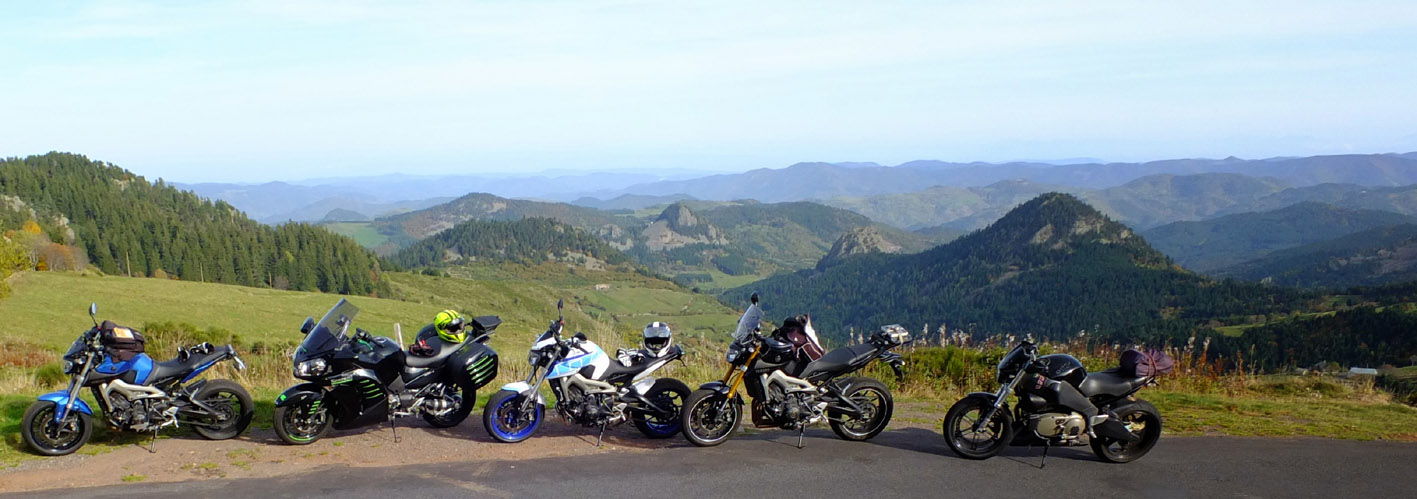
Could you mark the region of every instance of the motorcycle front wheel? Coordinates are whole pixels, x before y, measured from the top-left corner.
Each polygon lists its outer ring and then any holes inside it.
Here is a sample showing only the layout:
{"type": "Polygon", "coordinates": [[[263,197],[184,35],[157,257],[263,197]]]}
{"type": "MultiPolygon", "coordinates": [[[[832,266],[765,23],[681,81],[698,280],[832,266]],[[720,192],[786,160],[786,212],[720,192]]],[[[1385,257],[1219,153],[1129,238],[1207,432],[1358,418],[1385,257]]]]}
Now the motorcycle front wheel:
{"type": "Polygon", "coordinates": [[[1162,431],[1162,424],[1159,412],[1148,402],[1139,400],[1128,408],[1116,414],[1118,420],[1126,426],[1129,431],[1140,437],[1139,441],[1133,443],[1100,436],[1090,440],[1091,447],[1096,455],[1104,461],[1115,463],[1125,463],[1137,460],[1149,452],[1158,441],[1162,431]]]}
{"type": "Polygon", "coordinates": [[[71,411],[73,415],[72,420],[67,423],[55,423],[54,418],[58,405],[53,401],[37,401],[30,406],[22,418],[21,429],[22,438],[34,451],[46,456],[60,456],[72,453],[84,445],[90,437],[92,432],[91,417],[75,409],[71,411]]]}
{"type": "Polygon", "coordinates": [[[683,407],[691,392],[683,382],[674,379],[662,378],[657,380],[647,392],[644,397],[656,405],[666,409],[668,413],[656,413],[645,411],[636,411],[632,416],[635,427],[649,438],[658,439],[667,438],[681,432],[683,407]]]}
{"type": "Polygon", "coordinates": [[[850,387],[843,395],[863,410],[859,415],[850,415],[840,409],[832,408],[828,410],[830,425],[834,432],[843,440],[862,441],[875,437],[885,429],[891,419],[893,411],[893,401],[888,389],[882,382],[871,378],[858,378],[850,383],[850,387]]]}
{"type": "Polygon", "coordinates": [[[206,409],[199,408],[204,414],[195,417],[193,429],[203,437],[212,440],[222,440],[232,438],[242,433],[249,425],[254,414],[254,405],[251,397],[243,387],[235,382],[224,379],[216,379],[208,382],[193,398],[210,408],[206,409]]]}
{"type": "Polygon", "coordinates": [[[947,413],[943,425],[943,434],[949,446],[956,454],[967,459],[982,460],[998,455],[1009,445],[1013,436],[1013,421],[1007,407],[999,407],[991,420],[982,424],[978,424],[993,407],[993,401],[980,397],[966,397],[953,405],[947,413]]]}
{"type": "Polygon", "coordinates": [[[687,440],[696,445],[702,447],[718,445],[727,440],[738,425],[742,415],[742,405],[713,390],[697,390],[692,392],[684,403],[682,418],[682,431],[687,440]]]}
{"type": "Polygon", "coordinates": [[[524,413],[522,408],[527,397],[512,390],[501,390],[490,398],[484,410],[483,421],[489,436],[498,441],[506,443],[520,442],[530,437],[536,430],[543,418],[544,412],[543,404],[533,402],[530,413],[524,413]]]}
{"type": "Polygon", "coordinates": [[[330,429],[332,421],[327,408],[321,404],[322,400],[315,400],[303,404],[276,407],[273,416],[273,425],[276,433],[286,444],[299,445],[307,445],[323,437],[330,429]]]}

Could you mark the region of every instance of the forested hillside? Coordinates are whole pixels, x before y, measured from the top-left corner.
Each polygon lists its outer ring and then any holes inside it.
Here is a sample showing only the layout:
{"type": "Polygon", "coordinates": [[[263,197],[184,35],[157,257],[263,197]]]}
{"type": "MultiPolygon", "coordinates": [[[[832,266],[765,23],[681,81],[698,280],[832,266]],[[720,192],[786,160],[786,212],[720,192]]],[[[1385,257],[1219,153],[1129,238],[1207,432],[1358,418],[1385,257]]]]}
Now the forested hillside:
{"type": "Polygon", "coordinates": [[[388,286],[380,281],[380,269],[375,257],[352,240],[306,224],[291,223],[272,227],[259,224],[224,202],[212,202],[159,181],[154,184],[122,168],[74,154],[56,153],[0,160],[0,221],[10,243],[27,245],[34,268],[79,268],[89,264],[108,274],[175,278],[299,290],[318,290],[350,294],[386,293],[388,286]]]}
{"type": "Polygon", "coordinates": [[[1049,193],[1025,203],[989,227],[923,253],[911,255],[864,254],[818,272],[810,270],[771,278],[724,293],[725,303],[741,303],[748,293],[759,290],[771,316],[811,312],[821,331],[840,340],[848,328],[867,329],[890,323],[968,326],[979,334],[1030,333],[1043,338],[1065,338],[1084,330],[1148,336],[1163,331],[1189,329],[1167,321],[1197,321],[1203,318],[1278,311],[1296,306],[1302,297],[1297,293],[1246,284],[1212,281],[1179,269],[1126,228],[1067,194],[1049,193]]]}
{"type": "Polygon", "coordinates": [[[1278,210],[1230,215],[1204,221],[1178,222],[1143,231],[1146,240],[1155,248],[1173,258],[1177,263],[1190,270],[1205,272],[1259,258],[1275,251],[1323,241],[1374,228],[1415,222],[1412,217],[1385,211],[1349,209],[1316,202],[1303,202],[1278,210]]]}
{"type": "Polygon", "coordinates": [[[1261,258],[1216,270],[1214,275],[1254,281],[1259,281],[1278,286],[1340,289],[1355,286],[1370,286],[1417,280],[1417,225],[1403,224],[1372,229],[1337,238],[1273,252],[1261,258]]]}
{"type": "Polygon", "coordinates": [[[526,218],[515,221],[487,221],[469,220],[403,249],[390,259],[397,264],[409,268],[458,264],[485,259],[529,263],[537,263],[553,259],[589,257],[613,265],[629,262],[629,258],[601,240],[578,229],[547,218],[526,218]]]}

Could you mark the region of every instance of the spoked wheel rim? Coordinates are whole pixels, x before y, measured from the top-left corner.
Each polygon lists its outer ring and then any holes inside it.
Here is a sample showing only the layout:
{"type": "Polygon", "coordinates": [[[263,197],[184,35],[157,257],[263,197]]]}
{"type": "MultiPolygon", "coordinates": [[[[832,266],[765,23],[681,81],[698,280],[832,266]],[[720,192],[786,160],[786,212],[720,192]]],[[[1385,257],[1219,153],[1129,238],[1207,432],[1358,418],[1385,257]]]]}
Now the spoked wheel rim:
{"type": "Polygon", "coordinates": [[[652,412],[644,412],[644,423],[653,430],[664,433],[676,433],[681,422],[681,415],[685,397],[684,395],[673,390],[664,390],[655,395],[652,401],[657,406],[671,408],[671,413],[659,414],[652,412]]]}
{"type": "Polygon", "coordinates": [[[689,421],[689,429],[699,438],[709,442],[721,440],[727,437],[736,425],[737,413],[731,401],[725,397],[706,398],[691,408],[689,421]]]}
{"type": "Polygon", "coordinates": [[[959,413],[958,416],[945,422],[946,435],[955,448],[973,454],[982,454],[989,453],[1000,446],[1004,445],[1005,429],[1003,420],[996,414],[992,420],[984,424],[978,424],[992,407],[981,403],[976,403],[959,413]]]}
{"type": "Polygon", "coordinates": [[[878,428],[888,411],[887,406],[887,395],[874,387],[865,387],[852,393],[849,398],[853,403],[862,408],[862,413],[857,416],[844,415],[841,429],[854,435],[868,435],[878,428]]]}
{"type": "Polygon", "coordinates": [[[211,430],[220,432],[232,430],[239,422],[240,416],[247,409],[236,393],[226,390],[218,390],[202,400],[215,414],[204,416],[198,419],[203,423],[207,425],[211,430]]]}
{"type": "Polygon", "coordinates": [[[323,406],[317,409],[313,408],[313,404],[304,404],[296,410],[286,411],[284,415],[284,426],[292,439],[299,441],[309,441],[319,437],[328,422],[328,412],[323,406]]]}
{"type": "Polygon", "coordinates": [[[528,415],[521,408],[525,400],[524,396],[504,398],[496,407],[494,413],[494,429],[500,436],[509,440],[519,440],[528,437],[535,429],[540,419],[542,409],[539,404],[535,405],[528,415]]]}
{"type": "Polygon", "coordinates": [[[1136,442],[1131,442],[1098,436],[1098,445],[1094,448],[1107,460],[1115,462],[1127,462],[1135,460],[1141,457],[1151,450],[1159,438],[1160,426],[1159,418],[1153,414],[1140,410],[1136,410],[1118,416],[1119,421],[1126,426],[1127,430],[1141,438],[1136,442]]]}
{"type": "Polygon", "coordinates": [[[74,449],[83,444],[84,431],[82,418],[75,414],[66,422],[54,423],[54,416],[56,412],[56,406],[52,405],[37,412],[28,430],[35,444],[53,452],[64,452],[74,449]]]}

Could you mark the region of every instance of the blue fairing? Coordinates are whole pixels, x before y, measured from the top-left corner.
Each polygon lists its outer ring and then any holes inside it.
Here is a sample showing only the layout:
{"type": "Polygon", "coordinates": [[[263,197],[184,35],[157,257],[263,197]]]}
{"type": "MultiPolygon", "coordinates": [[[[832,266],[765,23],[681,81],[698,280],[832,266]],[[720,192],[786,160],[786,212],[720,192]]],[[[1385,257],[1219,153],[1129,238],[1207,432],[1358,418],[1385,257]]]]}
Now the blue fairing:
{"type": "Polygon", "coordinates": [[[591,364],[604,355],[603,351],[598,348],[593,347],[590,352],[577,356],[565,359],[555,364],[546,378],[553,379],[570,375],[591,364]]]}
{"type": "Polygon", "coordinates": [[[120,375],[131,370],[135,372],[134,384],[145,384],[153,368],[153,360],[144,353],[139,353],[130,360],[122,362],[114,362],[113,356],[105,356],[103,362],[94,368],[99,373],[107,375],[120,375]]]}
{"type": "MultiPolygon", "coordinates": [[[[39,396],[37,400],[54,402],[56,404],[55,421],[61,420],[66,416],[65,407],[69,400],[69,396],[68,392],[62,391],[58,391],[39,396]]],[[[90,407],[82,400],[75,400],[73,408],[84,414],[92,415],[93,413],[90,407]]]]}

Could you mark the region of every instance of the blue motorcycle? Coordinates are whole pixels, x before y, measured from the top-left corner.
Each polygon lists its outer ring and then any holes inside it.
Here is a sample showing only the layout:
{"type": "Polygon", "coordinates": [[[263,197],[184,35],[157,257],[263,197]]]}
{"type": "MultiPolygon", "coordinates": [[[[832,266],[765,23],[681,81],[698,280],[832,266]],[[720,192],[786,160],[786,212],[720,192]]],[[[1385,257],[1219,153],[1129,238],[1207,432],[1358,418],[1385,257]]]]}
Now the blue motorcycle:
{"type": "Polygon", "coordinates": [[[99,416],[115,429],[153,433],[154,445],[158,429],[187,425],[206,439],[219,440],[232,438],[243,432],[252,420],[254,405],[248,392],[236,382],[224,379],[192,381],[219,362],[230,359],[242,370],[245,366],[231,346],[217,347],[204,343],[180,350],[177,359],[157,363],[144,353],[145,341],[140,332],[105,321],[100,325],[96,319],[97,308],[92,303],[88,310],[95,327],[83,332],[63,356],[63,372],[71,376],[68,389],[42,395],[24,414],[21,427],[22,439],[39,454],[50,456],[71,454],[84,445],[91,436],[94,411],[79,395],[82,388],[90,388],[100,410],[99,416]]]}

